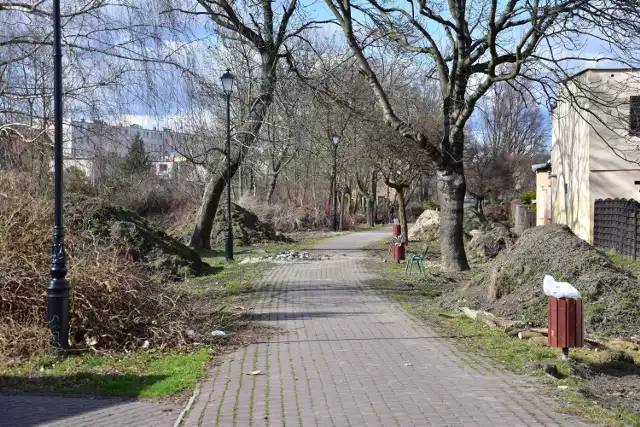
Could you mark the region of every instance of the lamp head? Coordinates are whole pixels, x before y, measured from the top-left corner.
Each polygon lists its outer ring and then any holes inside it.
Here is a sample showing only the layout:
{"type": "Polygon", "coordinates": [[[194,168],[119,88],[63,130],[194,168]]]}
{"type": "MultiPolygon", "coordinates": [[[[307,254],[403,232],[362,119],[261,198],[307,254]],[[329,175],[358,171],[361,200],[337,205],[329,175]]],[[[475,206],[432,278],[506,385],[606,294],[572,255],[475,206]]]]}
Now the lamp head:
{"type": "Polygon", "coordinates": [[[231,73],[229,69],[227,69],[225,73],[221,76],[221,81],[223,89],[226,95],[230,95],[232,91],[233,87],[234,77],[232,73],[231,73]]]}

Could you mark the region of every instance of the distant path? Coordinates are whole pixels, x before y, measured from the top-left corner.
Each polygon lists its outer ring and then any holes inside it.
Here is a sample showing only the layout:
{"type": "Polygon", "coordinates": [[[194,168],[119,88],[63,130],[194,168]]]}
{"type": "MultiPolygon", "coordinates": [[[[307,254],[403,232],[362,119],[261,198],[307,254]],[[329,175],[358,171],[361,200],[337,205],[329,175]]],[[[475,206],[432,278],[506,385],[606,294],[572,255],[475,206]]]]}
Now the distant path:
{"type": "Polygon", "coordinates": [[[368,287],[365,283],[375,276],[357,259],[367,254],[358,248],[391,234],[387,228],[332,238],[316,246],[315,251],[332,253],[331,260],[282,264],[271,270],[264,281],[269,285],[256,309],[256,319],[289,331],[267,342],[243,348],[231,356],[218,368],[212,371],[183,425],[188,426],[400,426],[524,426],[583,425],[571,418],[554,412],[550,403],[537,394],[533,379],[497,370],[480,358],[460,351],[430,329],[418,324],[401,308],[368,287]],[[259,369],[262,375],[250,376],[245,374],[259,369]]]}

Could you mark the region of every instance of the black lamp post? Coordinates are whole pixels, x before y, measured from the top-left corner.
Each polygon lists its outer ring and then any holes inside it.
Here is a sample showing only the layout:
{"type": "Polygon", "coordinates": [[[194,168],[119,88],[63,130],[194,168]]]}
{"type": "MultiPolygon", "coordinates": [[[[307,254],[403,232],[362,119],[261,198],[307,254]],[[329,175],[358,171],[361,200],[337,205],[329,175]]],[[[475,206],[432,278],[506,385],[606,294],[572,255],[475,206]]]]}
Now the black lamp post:
{"type": "Polygon", "coordinates": [[[233,87],[234,76],[231,74],[229,69],[221,76],[222,87],[226,97],[227,128],[226,141],[227,173],[227,218],[228,226],[226,238],[226,261],[233,261],[233,235],[231,213],[231,171],[230,148],[230,98],[233,87]]]}
{"type": "Polygon", "coordinates": [[[69,345],[69,295],[70,285],[66,278],[67,266],[64,245],[63,212],[63,171],[62,128],[63,116],[62,93],[62,70],[60,0],[54,0],[53,8],[54,30],[53,36],[54,46],[54,165],[55,199],[53,237],[53,243],[51,261],[51,279],[48,283],[47,294],[48,303],[47,320],[51,335],[50,343],[53,350],[57,352],[63,352],[67,350],[69,345]]]}
{"type": "Polygon", "coordinates": [[[332,137],[334,148],[333,178],[333,187],[332,191],[333,195],[333,230],[337,232],[337,149],[341,138],[339,134],[334,134],[332,137]]]}

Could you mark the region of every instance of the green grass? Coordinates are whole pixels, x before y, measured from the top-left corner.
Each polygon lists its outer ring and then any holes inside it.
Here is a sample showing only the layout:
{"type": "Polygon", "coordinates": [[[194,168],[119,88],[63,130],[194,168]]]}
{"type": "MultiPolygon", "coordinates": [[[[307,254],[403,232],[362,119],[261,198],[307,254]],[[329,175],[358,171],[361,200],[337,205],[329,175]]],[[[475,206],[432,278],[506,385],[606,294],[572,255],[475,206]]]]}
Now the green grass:
{"type": "Polygon", "coordinates": [[[636,276],[640,276],[640,260],[633,260],[632,258],[617,254],[615,251],[611,250],[607,255],[614,264],[631,272],[636,276]]]}
{"type": "MultiPolygon", "coordinates": [[[[415,276],[409,277],[404,276],[403,264],[384,263],[382,267],[385,278],[374,283],[387,296],[396,300],[411,314],[439,332],[443,336],[455,337],[450,340],[466,354],[463,358],[473,367],[475,355],[480,355],[497,369],[507,369],[519,374],[542,375],[542,372],[533,372],[524,368],[537,363],[554,363],[563,379],[544,378],[545,392],[555,399],[563,401],[562,412],[578,416],[589,422],[607,426],[640,426],[640,415],[607,409],[597,404],[594,399],[583,392],[585,385],[582,379],[573,375],[572,365],[566,361],[561,361],[561,350],[538,345],[527,340],[520,340],[509,335],[500,328],[490,327],[454,312],[443,310],[432,300],[440,295],[441,289],[436,288],[434,277],[425,280],[415,276]],[[558,391],[558,386],[569,386],[567,390],[558,391]]],[[[585,349],[571,349],[571,359],[583,363],[596,365],[605,362],[612,352],[608,350],[596,352],[585,349]]],[[[438,274],[433,268],[430,274],[438,274]]]]}
{"type": "Polygon", "coordinates": [[[391,236],[389,236],[378,240],[370,242],[363,247],[365,249],[371,250],[384,251],[388,250],[389,241],[391,240],[391,236]]]}
{"type": "Polygon", "coordinates": [[[167,397],[193,388],[198,380],[205,374],[211,355],[208,350],[201,349],[191,354],[169,353],[150,353],[142,351],[101,355],[95,354],[87,354],[64,358],[45,356],[33,358],[17,367],[9,368],[0,366],[0,373],[4,378],[5,384],[9,389],[25,391],[52,391],[63,393],[153,398],[167,397]]]}
{"type": "MultiPolygon", "coordinates": [[[[123,352],[109,352],[105,354],[88,353],[61,358],[35,355],[25,360],[15,361],[4,361],[0,357],[0,374],[3,378],[2,388],[12,390],[45,391],[69,393],[132,397],[161,398],[192,390],[199,379],[205,374],[211,358],[216,355],[201,346],[199,349],[183,348],[168,352],[148,352],[141,350],[129,353],[123,352]]],[[[195,295],[212,309],[211,322],[221,329],[228,330],[240,319],[237,308],[241,306],[248,308],[252,307],[262,282],[260,277],[268,267],[268,263],[239,264],[239,260],[246,256],[252,256],[252,248],[238,248],[236,261],[228,263],[214,252],[206,253],[204,259],[211,267],[208,274],[190,278],[176,285],[188,296],[195,295]]],[[[222,349],[216,345],[216,351],[222,349]]]]}

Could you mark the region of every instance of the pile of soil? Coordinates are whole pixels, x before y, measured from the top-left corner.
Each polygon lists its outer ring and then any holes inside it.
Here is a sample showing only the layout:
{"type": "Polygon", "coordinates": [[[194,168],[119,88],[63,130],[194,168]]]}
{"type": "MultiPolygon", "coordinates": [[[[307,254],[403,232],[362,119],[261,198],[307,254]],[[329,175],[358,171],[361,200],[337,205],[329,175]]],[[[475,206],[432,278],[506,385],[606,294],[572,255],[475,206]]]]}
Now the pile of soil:
{"type": "Polygon", "coordinates": [[[637,278],[629,272],[618,267],[604,254],[573,234],[567,226],[551,225],[527,229],[511,248],[504,250],[488,268],[473,278],[463,292],[463,303],[473,308],[485,310],[503,317],[524,321],[536,326],[545,326],[547,322],[547,299],[542,290],[543,277],[548,274],[561,281],[569,282],[580,291],[585,305],[585,328],[587,333],[625,337],[638,334],[640,330],[640,289],[637,278]]]}
{"type": "MultiPolygon", "coordinates": [[[[283,233],[277,232],[271,224],[261,221],[256,214],[232,202],[232,211],[231,215],[234,240],[239,241],[244,245],[269,242],[292,242],[283,233]]],[[[226,214],[227,210],[226,204],[220,206],[214,222],[212,234],[212,241],[220,245],[224,243],[226,238],[227,224],[226,214]]]]}
{"type": "Polygon", "coordinates": [[[182,243],[177,239],[167,234],[133,211],[117,206],[112,205],[99,198],[88,198],[74,195],[67,198],[65,205],[65,212],[70,233],[84,233],[88,230],[92,235],[107,238],[125,255],[135,262],[147,268],[171,276],[184,277],[185,268],[195,273],[200,273],[204,265],[198,252],[182,243]]]}
{"type": "Polygon", "coordinates": [[[489,230],[474,232],[470,234],[475,234],[467,246],[467,256],[470,261],[485,262],[496,257],[503,250],[512,246],[517,239],[505,225],[498,223],[493,223],[489,230]]]}
{"type": "MultiPolygon", "coordinates": [[[[409,240],[414,241],[418,241],[431,242],[439,239],[440,223],[440,211],[427,209],[420,216],[409,230],[408,235],[409,240]]],[[[476,230],[489,230],[490,224],[486,218],[473,207],[464,207],[463,229],[465,234],[465,238],[472,239],[471,231],[476,230]]]]}

